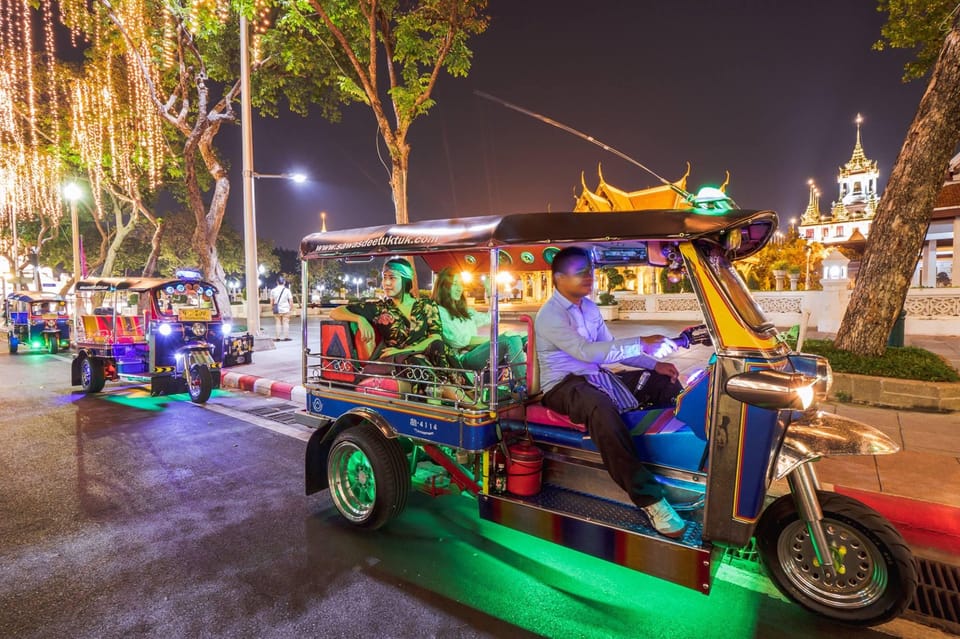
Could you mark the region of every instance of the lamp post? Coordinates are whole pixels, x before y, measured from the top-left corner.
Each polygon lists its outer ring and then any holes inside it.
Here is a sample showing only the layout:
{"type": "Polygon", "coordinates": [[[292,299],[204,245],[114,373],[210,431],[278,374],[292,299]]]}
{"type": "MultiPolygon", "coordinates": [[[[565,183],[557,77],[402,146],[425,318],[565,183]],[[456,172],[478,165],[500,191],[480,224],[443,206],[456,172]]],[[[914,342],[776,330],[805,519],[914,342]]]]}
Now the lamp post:
{"type": "Polygon", "coordinates": [[[256,338],[260,336],[260,318],[258,276],[255,266],[258,262],[255,207],[254,200],[254,177],[278,177],[302,182],[306,177],[283,174],[256,174],[253,167],[252,112],[250,89],[250,65],[249,26],[246,17],[241,13],[239,21],[240,40],[241,84],[242,173],[243,177],[245,283],[247,291],[247,301],[246,310],[248,331],[256,338]]]}
{"type": "Polygon", "coordinates": [[[353,280],[356,286],[356,296],[359,300],[360,297],[359,288],[359,286],[361,282],[361,278],[355,276],[354,280],[353,280]]]}
{"type": "Polygon", "coordinates": [[[72,246],[73,260],[73,271],[74,287],[81,277],[80,254],[80,240],[77,207],[77,202],[82,194],[81,188],[74,182],[68,182],[63,189],[63,194],[69,203],[71,218],[72,246]]]}

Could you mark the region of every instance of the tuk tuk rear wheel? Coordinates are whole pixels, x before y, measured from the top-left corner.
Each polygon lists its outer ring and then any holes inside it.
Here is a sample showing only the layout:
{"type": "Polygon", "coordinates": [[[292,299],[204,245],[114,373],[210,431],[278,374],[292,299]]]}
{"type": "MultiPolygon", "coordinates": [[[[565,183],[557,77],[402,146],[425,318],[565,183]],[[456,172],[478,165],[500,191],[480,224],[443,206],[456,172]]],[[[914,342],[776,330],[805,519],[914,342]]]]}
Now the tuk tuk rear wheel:
{"type": "Polygon", "coordinates": [[[859,626],[876,625],[899,616],[912,600],[917,584],[917,565],[902,536],[883,516],[859,501],[834,493],[818,491],[817,496],[823,512],[822,526],[831,550],[834,567],[834,575],[825,574],[814,551],[806,524],[799,516],[792,495],[786,495],[773,502],[762,515],[756,530],[757,545],[769,576],[781,592],[807,610],[840,622],[859,626]]]}
{"type": "Polygon", "coordinates": [[[84,357],[80,364],[81,387],[84,392],[90,394],[100,392],[103,388],[105,383],[104,366],[102,360],[88,357],[84,357]]]}
{"type": "Polygon", "coordinates": [[[411,483],[408,467],[408,461],[397,439],[388,439],[374,426],[366,422],[356,426],[347,428],[336,437],[327,458],[327,475],[331,498],[335,506],[344,518],[357,527],[376,530],[401,513],[405,506],[411,483]]]}
{"type": "Polygon", "coordinates": [[[212,378],[210,370],[206,365],[200,364],[194,364],[190,370],[190,375],[188,381],[188,392],[192,402],[200,404],[205,403],[210,397],[212,390],[212,378]]]}

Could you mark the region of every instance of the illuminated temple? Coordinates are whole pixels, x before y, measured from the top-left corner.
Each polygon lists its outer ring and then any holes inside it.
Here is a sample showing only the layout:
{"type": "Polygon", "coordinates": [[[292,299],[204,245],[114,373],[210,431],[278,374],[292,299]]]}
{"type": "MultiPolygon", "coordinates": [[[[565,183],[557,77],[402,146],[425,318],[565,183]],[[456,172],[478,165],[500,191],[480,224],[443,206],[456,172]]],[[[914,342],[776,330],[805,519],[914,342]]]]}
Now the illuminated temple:
{"type": "MultiPolygon", "coordinates": [[[[839,169],[837,180],[839,188],[838,199],[832,203],[829,212],[820,213],[820,192],[811,181],[807,207],[800,217],[799,234],[809,242],[818,242],[828,246],[844,244],[852,248],[865,246],[880,200],[878,186],[879,172],[877,162],[867,158],[862,145],[861,134],[862,117],[858,114],[856,120],[857,127],[855,144],[850,160],[839,169]]],[[[960,270],[960,253],[957,249],[957,239],[960,235],[960,153],[950,161],[944,183],[931,214],[931,219],[911,285],[931,288],[957,285],[957,274],[960,270]]]]}
{"type": "Polygon", "coordinates": [[[837,200],[831,203],[830,211],[824,213],[820,212],[820,193],[811,181],[808,205],[800,220],[799,234],[809,241],[831,244],[846,242],[852,238],[867,237],[879,202],[878,185],[879,172],[877,162],[866,157],[862,144],[861,135],[862,117],[858,114],[856,121],[857,128],[855,145],[850,160],[839,169],[837,180],[839,191],[837,200]]]}

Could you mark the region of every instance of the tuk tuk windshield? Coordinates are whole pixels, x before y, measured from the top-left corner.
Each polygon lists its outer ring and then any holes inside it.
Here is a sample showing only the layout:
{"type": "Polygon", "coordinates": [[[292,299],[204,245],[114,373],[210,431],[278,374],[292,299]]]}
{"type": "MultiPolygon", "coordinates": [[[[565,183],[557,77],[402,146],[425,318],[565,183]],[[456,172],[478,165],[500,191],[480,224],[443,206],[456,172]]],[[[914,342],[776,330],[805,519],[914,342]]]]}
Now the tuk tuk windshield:
{"type": "Polygon", "coordinates": [[[719,285],[743,320],[754,330],[763,331],[771,326],[760,307],[754,299],[742,278],[719,246],[706,242],[696,242],[696,248],[709,266],[719,285]]]}
{"type": "Polygon", "coordinates": [[[67,309],[65,301],[43,301],[32,303],[31,314],[35,316],[43,316],[56,315],[64,318],[67,314],[67,309]]]}
{"type": "Polygon", "coordinates": [[[168,284],[154,291],[157,302],[157,307],[163,316],[177,317],[195,310],[206,310],[211,315],[217,315],[218,311],[216,305],[213,288],[200,283],[182,282],[168,284]]]}

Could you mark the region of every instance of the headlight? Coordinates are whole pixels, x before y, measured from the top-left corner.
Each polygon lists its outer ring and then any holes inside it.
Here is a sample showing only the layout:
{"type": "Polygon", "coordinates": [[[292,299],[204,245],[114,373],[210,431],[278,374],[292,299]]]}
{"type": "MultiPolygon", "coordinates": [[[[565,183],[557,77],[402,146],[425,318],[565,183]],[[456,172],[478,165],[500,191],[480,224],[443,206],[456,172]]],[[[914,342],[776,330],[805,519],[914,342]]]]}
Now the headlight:
{"type": "Polygon", "coordinates": [[[172,331],[171,325],[167,324],[160,324],[158,331],[161,335],[166,336],[170,335],[172,331]]]}
{"type": "Polygon", "coordinates": [[[827,359],[819,355],[803,354],[795,354],[788,357],[794,371],[804,375],[817,378],[814,388],[816,402],[825,402],[828,398],[828,394],[833,382],[832,369],[827,359]]]}
{"type": "Polygon", "coordinates": [[[227,336],[231,333],[232,329],[232,325],[230,323],[224,322],[222,325],[222,332],[223,336],[227,336]]]}
{"type": "Polygon", "coordinates": [[[818,379],[801,373],[789,373],[772,370],[756,370],[733,376],[726,383],[726,392],[736,400],[752,405],[771,410],[790,409],[806,410],[812,404],[818,379]]]}

